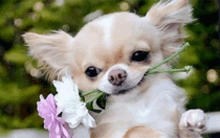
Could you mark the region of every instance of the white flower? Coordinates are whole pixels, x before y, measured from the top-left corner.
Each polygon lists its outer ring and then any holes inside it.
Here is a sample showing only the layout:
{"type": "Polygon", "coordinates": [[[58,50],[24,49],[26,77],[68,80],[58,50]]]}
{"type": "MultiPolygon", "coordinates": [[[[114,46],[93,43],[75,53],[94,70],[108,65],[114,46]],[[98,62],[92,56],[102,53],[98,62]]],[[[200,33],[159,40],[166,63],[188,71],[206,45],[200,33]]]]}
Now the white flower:
{"type": "Polygon", "coordinates": [[[95,121],[89,113],[87,107],[86,109],[86,104],[80,101],[79,93],[78,88],[73,82],[72,78],[70,76],[66,75],[66,76],[62,78],[62,82],[58,81],[53,81],[54,86],[55,86],[58,93],[58,94],[55,95],[55,99],[57,103],[59,113],[62,112],[62,118],[68,123],[70,128],[75,128],[81,123],[82,123],[87,127],[94,127],[96,126],[95,121]]]}

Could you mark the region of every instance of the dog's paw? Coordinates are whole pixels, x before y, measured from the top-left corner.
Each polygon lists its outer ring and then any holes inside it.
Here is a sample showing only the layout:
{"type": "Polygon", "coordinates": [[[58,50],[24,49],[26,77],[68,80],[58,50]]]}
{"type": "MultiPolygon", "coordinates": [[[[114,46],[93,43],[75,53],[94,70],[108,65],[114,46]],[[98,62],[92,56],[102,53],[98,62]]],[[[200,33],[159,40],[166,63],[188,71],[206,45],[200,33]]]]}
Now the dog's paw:
{"type": "Polygon", "coordinates": [[[197,110],[190,110],[182,114],[179,125],[180,130],[184,130],[188,131],[201,133],[206,130],[206,123],[207,117],[205,113],[201,110],[199,109],[195,109],[197,110]]]}

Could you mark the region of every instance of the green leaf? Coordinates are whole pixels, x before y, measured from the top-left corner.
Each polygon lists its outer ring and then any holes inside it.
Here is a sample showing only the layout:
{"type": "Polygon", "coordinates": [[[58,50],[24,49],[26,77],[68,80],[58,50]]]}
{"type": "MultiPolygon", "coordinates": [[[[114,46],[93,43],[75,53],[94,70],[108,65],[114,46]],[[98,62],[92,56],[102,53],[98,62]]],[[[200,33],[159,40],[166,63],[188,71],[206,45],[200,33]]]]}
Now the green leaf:
{"type": "Polygon", "coordinates": [[[91,111],[96,113],[100,113],[101,111],[102,110],[94,109],[93,106],[93,102],[93,101],[86,104],[87,109],[91,111]]]}
{"type": "Polygon", "coordinates": [[[11,62],[18,64],[24,64],[29,58],[28,59],[26,51],[22,47],[22,46],[16,46],[14,47],[10,50],[5,53],[4,57],[6,61],[11,62]]]}
{"type": "Polygon", "coordinates": [[[1,32],[0,30],[0,38],[7,41],[12,41],[10,40],[14,39],[15,28],[12,26],[5,26],[1,28],[0,27],[1,32]]]}
{"type": "Polygon", "coordinates": [[[86,106],[88,110],[93,110],[93,101],[88,103],[87,102],[86,106]]]}
{"type": "Polygon", "coordinates": [[[0,64],[0,77],[5,77],[9,74],[8,73],[6,69],[3,65],[0,64]]]}
{"type": "Polygon", "coordinates": [[[104,110],[106,106],[106,99],[104,98],[104,94],[103,96],[99,97],[96,102],[96,103],[100,108],[104,110]]]}

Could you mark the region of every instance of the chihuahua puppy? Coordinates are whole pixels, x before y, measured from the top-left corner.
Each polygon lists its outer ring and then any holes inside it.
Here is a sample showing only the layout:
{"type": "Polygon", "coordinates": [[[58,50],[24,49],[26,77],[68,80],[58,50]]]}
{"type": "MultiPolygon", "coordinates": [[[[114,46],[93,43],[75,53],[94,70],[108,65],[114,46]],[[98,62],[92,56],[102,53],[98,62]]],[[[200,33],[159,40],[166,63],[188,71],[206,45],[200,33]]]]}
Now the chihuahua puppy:
{"type": "MultiPolygon", "coordinates": [[[[152,66],[161,62],[177,50],[182,44],[185,36],[181,30],[186,23],[193,21],[192,14],[192,8],[187,0],[162,0],[151,8],[147,13],[145,17],[141,17],[135,14],[127,12],[121,12],[105,15],[85,25],[74,38],[63,31],[58,31],[53,34],[47,35],[42,35],[34,33],[27,33],[23,35],[25,41],[28,45],[30,55],[39,60],[40,64],[44,66],[46,70],[49,70],[51,79],[64,75],[66,70],[72,73],[74,81],[82,91],[91,91],[96,88],[110,95],[107,102],[106,109],[100,114],[95,117],[97,123],[97,127],[89,131],[86,127],[80,126],[75,130],[73,138],[85,138],[89,137],[94,138],[201,138],[200,134],[206,128],[206,117],[203,111],[198,109],[185,112],[184,107],[186,101],[186,97],[184,91],[175,85],[169,74],[166,73],[144,76],[145,72],[152,66]]],[[[160,67],[160,69],[168,69],[171,67],[167,64],[160,67]]]]}

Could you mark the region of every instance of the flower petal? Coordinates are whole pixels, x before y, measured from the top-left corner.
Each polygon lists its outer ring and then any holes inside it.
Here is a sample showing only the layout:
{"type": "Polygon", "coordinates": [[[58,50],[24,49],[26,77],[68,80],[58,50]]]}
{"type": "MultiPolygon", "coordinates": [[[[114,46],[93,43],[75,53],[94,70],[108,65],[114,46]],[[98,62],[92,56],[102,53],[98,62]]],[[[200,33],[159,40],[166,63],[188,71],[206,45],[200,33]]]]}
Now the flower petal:
{"type": "Polygon", "coordinates": [[[69,138],[71,136],[69,135],[67,129],[68,131],[67,127],[64,126],[66,125],[62,126],[64,125],[59,126],[61,127],[63,134],[66,138],[69,138]]]}
{"type": "Polygon", "coordinates": [[[56,134],[60,134],[61,132],[60,127],[61,126],[57,124],[55,127],[55,132],[56,134]]]}
{"type": "Polygon", "coordinates": [[[44,101],[45,100],[42,94],[38,97],[40,97],[40,101],[44,101]]]}
{"type": "Polygon", "coordinates": [[[45,129],[49,129],[51,125],[51,122],[52,124],[51,118],[47,117],[49,118],[45,118],[44,123],[44,127],[45,129]]]}
{"type": "Polygon", "coordinates": [[[92,128],[96,127],[96,125],[95,121],[90,114],[88,114],[82,119],[82,124],[83,122],[84,126],[92,128]]]}
{"type": "MultiPolygon", "coordinates": [[[[88,110],[86,107],[86,104],[80,101],[79,91],[77,85],[75,85],[70,75],[67,74],[66,76],[62,77],[62,81],[53,81],[53,85],[55,86],[58,93],[56,94],[54,98],[56,102],[58,110],[57,111],[57,116],[61,111],[62,113],[62,117],[65,122],[67,122],[70,128],[75,128],[81,123],[82,123],[86,126],[93,127],[95,126],[95,120],[89,115],[88,110]]],[[[64,134],[65,132],[63,131],[65,131],[64,127],[61,127],[61,128],[64,134]]],[[[59,123],[61,123],[58,118],[57,117],[59,123]]],[[[68,134],[67,131],[66,134],[68,134]]]]}
{"type": "Polygon", "coordinates": [[[56,106],[54,96],[51,94],[49,94],[46,99],[47,102],[46,103],[49,109],[54,113],[56,112],[56,106]]]}

